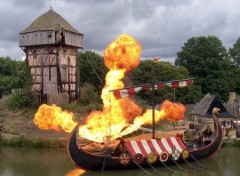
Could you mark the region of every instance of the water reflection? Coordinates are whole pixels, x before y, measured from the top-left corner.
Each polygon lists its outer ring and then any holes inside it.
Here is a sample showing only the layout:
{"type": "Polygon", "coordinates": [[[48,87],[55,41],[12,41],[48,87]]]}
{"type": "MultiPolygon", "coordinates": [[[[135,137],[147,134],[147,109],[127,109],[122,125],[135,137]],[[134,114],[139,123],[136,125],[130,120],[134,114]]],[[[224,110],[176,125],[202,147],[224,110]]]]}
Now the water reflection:
{"type": "Polygon", "coordinates": [[[141,170],[136,169],[130,170],[125,170],[109,171],[100,172],[96,171],[84,171],[80,169],[75,169],[71,171],[66,174],[66,176],[114,176],[112,175],[117,176],[134,176],[132,175],[136,176],[147,175],[141,170]]]}
{"type": "Polygon", "coordinates": [[[69,170],[73,168],[74,168],[67,158],[64,149],[53,149],[55,150],[47,149],[38,149],[16,148],[3,148],[1,153],[0,156],[0,175],[3,176],[33,176],[31,175],[38,176],[47,176],[49,175],[54,176],[65,175],[62,173],[66,173],[69,170]]]}
{"type": "MultiPolygon", "coordinates": [[[[186,176],[222,176],[223,174],[220,166],[217,160],[215,159],[208,158],[206,159],[201,160],[201,162],[205,167],[200,166],[197,162],[190,163],[197,169],[193,169],[190,165],[186,163],[180,166],[184,169],[183,170],[178,166],[177,165],[173,166],[170,166],[171,169],[175,171],[175,173],[173,173],[166,168],[162,167],[156,168],[159,173],[157,173],[152,169],[150,168],[145,170],[153,175],[169,176],[170,175],[175,176],[173,175],[186,176]]],[[[98,175],[105,176],[113,176],[111,175],[118,176],[129,176],[136,175],[138,176],[147,175],[147,173],[140,169],[133,170],[117,171],[106,171],[102,173],[103,172],[84,171],[80,169],[74,169],[66,174],[66,176],[94,176],[98,175]]]]}
{"type": "Polygon", "coordinates": [[[65,174],[67,175],[64,176],[78,176],[82,175],[87,171],[85,171],[81,169],[76,168],[76,169],[73,170],[65,174]]]}
{"type": "MultiPolygon", "coordinates": [[[[0,148],[0,175],[3,176],[60,176],[98,176],[130,176],[134,175],[139,176],[148,175],[140,169],[130,170],[110,171],[98,172],[88,171],[86,172],[80,169],[75,168],[69,160],[66,154],[65,149],[38,149],[16,148],[0,148]]],[[[177,172],[175,174],[169,171],[167,168],[163,167],[156,168],[161,174],[156,174],[153,168],[145,169],[153,175],[170,176],[168,175],[174,176],[178,175],[179,176],[225,176],[225,175],[232,176],[237,176],[239,169],[240,147],[223,147],[217,154],[214,158],[208,158],[200,160],[201,163],[207,167],[203,168],[196,162],[191,162],[194,166],[198,168],[197,170],[193,169],[186,163],[180,165],[185,169],[181,171],[177,165],[170,167],[177,172]]]]}
{"type": "Polygon", "coordinates": [[[220,153],[216,156],[216,160],[217,160],[222,169],[222,175],[233,176],[237,176],[239,175],[240,167],[239,163],[240,155],[240,147],[230,147],[232,148],[227,147],[223,147],[220,151],[220,153]]]}

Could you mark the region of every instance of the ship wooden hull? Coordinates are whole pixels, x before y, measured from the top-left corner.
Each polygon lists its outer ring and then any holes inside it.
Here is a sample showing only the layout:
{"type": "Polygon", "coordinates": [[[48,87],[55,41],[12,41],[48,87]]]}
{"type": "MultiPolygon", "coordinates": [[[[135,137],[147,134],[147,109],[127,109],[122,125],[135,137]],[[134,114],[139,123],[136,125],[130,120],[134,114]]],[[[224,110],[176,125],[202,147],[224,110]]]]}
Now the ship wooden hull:
{"type": "Polygon", "coordinates": [[[138,165],[132,160],[127,164],[124,165],[119,162],[119,157],[114,156],[110,155],[98,155],[90,153],[82,149],[78,143],[77,137],[78,133],[78,125],[74,128],[68,139],[67,145],[66,146],[67,154],[69,158],[75,166],[85,170],[113,170],[132,169],[139,168],[140,165],[143,168],[152,167],[150,166],[157,167],[167,165],[171,165],[176,164],[175,162],[179,163],[195,161],[209,156],[215,153],[221,147],[223,135],[222,129],[220,123],[216,117],[214,117],[214,131],[211,137],[211,142],[203,147],[195,149],[188,149],[189,157],[185,159],[181,158],[176,161],[169,159],[166,162],[162,163],[159,158],[155,162],[150,165],[146,159],[142,163],[138,165]]]}

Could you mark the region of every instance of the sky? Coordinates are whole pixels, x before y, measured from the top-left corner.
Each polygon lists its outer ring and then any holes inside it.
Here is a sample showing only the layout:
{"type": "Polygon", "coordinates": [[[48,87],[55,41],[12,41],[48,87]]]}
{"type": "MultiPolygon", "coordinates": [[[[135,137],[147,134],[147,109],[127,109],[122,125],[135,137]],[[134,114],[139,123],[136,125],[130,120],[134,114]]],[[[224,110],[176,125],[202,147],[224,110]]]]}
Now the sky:
{"type": "Polygon", "coordinates": [[[47,12],[51,7],[55,12],[59,14],[71,24],[75,29],[84,34],[84,51],[92,51],[103,56],[103,51],[110,42],[114,40],[120,35],[124,33],[131,35],[136,40],[140,42],[142,46],[142,52],[141,59],[150,59],[157,57],[164,61],[174,62],[177,57],[177,53],[181,51],[182,46],[192,37],[209,36],[211,35],[219,38],[227,49],[233,46],[236,41],[240,36],[240,9],[240,0],[145,0],[0,0],[0,57],[4,57],[8,56],[13,59],[20,60],[26,57],[24,51],[19,46],[19,33],[29,26],[35,20],[41,15],[47,12]]]}

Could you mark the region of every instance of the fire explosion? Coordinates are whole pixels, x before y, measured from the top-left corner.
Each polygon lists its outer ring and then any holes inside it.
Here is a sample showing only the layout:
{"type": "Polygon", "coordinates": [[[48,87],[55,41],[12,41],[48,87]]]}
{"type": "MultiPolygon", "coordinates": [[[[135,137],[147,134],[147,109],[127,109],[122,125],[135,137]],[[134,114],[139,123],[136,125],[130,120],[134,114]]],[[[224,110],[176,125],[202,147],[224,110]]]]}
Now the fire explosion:
{"type": "MultiPolygon", "coordinates": [[[[131,99],[127,97],[119,100],[115,100],[112,90],[116,89],[120,89],[124,87],[124,83],[122,81],[126,72],[137,67],[140,62],[140,57],[142,49],[141,44],[133,39],[130,35],[123,34],[107,46],[104,52],[104,61],[109,70],[105,78],[105,85],[102,91],[101,97],[104,105],[102,111],[92,111],[86,119],[85,125],[79,127],[79,135],[90,140],[97,142],[102,142],[118,138],[137,130],[144,124],[152,124],[152,109],[148,109],[143,113],[141,108],[131,99]]],[[[62,129],[69,132],[77,125],[72,119],[74,114],[62,110],[54,105],[50,106],[43,104],[35,115],[34,122],[39,128],[45,130],[50,129],[57,130],[57,131],[62,129]]],[[[184,117],[185,107],[181,104],[175,103],[165,100],[159,110],[155,110],[155,123],[162,119],[166,119],[170,121],[178,121],[184,117]]]]}

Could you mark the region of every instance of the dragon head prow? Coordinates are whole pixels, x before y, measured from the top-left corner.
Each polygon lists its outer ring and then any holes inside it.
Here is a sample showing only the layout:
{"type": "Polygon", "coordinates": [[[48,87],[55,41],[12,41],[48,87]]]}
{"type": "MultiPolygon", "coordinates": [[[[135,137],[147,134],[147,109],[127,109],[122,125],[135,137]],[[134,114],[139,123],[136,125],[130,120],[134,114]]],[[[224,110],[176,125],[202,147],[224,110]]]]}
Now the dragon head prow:
{"type": "Polygon", "coordinates": [[[214,107],[212,111],[212,114],[215,115],[219,114],[220,110],[220,108],[214,107]]]}

